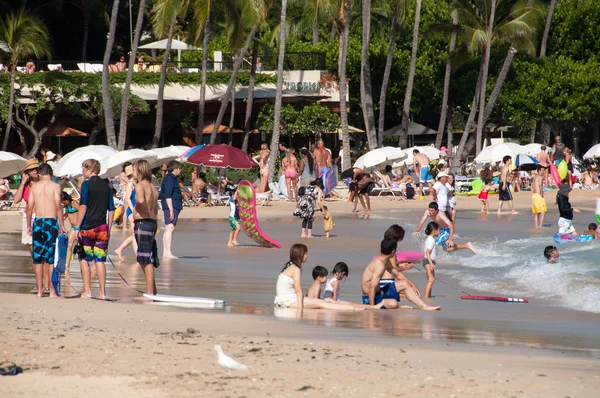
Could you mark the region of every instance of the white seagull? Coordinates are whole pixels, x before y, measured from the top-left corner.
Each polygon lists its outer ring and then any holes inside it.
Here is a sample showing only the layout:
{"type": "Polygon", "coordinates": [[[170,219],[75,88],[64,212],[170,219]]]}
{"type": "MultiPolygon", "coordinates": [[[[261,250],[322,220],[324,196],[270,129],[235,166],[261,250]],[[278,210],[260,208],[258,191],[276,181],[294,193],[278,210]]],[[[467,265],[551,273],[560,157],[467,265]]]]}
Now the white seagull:
{"type": "Polygon", "coordinates": [[[218,354],[218,363],[226,372],[229,377],[231,374],[231,370],[241,370],[245,371],[250,369],[250,367],[241,363],[226,355],[223,351],[220,345],[214,345],[214,349],[218,354]]]}

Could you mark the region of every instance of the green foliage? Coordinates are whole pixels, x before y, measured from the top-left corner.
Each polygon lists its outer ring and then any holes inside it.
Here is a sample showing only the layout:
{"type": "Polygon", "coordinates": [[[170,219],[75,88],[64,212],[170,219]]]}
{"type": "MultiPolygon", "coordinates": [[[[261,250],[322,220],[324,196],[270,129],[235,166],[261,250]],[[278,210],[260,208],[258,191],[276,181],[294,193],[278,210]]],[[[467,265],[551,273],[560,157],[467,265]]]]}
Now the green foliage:
{"type": "MultiPolygon", "coordinates": [[[[46,73],[38,73],[27,75],[19,75],[19,81],[26,85],[43,84],[48,81],[68,85],[72,84],[79,85],[91,85],[95,84],[101,87],[101,74],[93,73],[72,73],[48,72],[46,73]]],[[[201,85],[201,77],[200,73],[174,73],[167,73],[166,79],[167,84],[194,85],[201,85]]],[[[133,84],[145,86],[159,84],[160,73],[134,73],[133,78],[133,84]]],[[[231,72],[211,72],[207,74],[207,85],[212,86],[227,85],[231,76],[231,72]]],[[[270,74],[256,74],[256,84],[275,84],[278,76],[270,74]]],[[[109,74],[109,80],[111,84],[124,84],[126,79],[127,72],[115,72],[109,74]]],[[[241,85],[248,85],[250,76],[249,72],[240,72],[237,77],[237,83],[241,85]]],[[[0,87],[10,81],[10,75],[2,73],[0,76],[0,87]]]]}
{"type": "Polygon", "coordinates": [[[531,121],[544,119],[557,122],[574,124],[580,121],[599,120],[600,116],[600,63],[595,60],[584,62],[576,61],[562,56],[546,58],[539,62],[516,61],[514,65],[514,76],[507,84],[500,97],[499,104],[508,119],[518,125],[523,125],[531,121]]]}
{"type": "MultiPolygon", "coordinates": [[[[340,121],[338,116],[326,107],[318,103],[307,104],[299,103],[294,106],[289,104],[282,106],[280,127],[282,136],[288,136],[297,134],[305,136],[335,132],[340,127],[340,121]]],[[[257,120],[257,127],[261,132],[273,132],[274,107],[271,103],[263,106],[257,120]]]]}
{"type": "Polygon", "coordinates": [[[557,4],[553,18],[548,41],[547,53],[553,55],[560,55],[578,60],[598,59],[600,52],[600,3],[595,0],[560,0],[557,4]]]}

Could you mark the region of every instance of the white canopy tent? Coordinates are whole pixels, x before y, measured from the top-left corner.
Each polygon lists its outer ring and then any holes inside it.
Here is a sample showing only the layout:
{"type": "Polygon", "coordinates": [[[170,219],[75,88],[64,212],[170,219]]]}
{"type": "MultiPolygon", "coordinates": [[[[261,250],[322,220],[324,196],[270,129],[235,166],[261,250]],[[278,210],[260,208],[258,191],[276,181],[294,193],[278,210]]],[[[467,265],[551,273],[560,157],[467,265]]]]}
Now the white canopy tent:
{"type": "MultiPolygon", "coordinates": [[[[174,39],[173,39],[171,43],[171,50],[177,50],[178,58],[178,67],[181,61],[181,50],[202,50],[194,46],[188,45],[187,43],[174,39]]],[[[146,44],[138,47],[138,49],[147,49],[166,50],[167,46],[168,39],[165,39],[146,44]]]]}

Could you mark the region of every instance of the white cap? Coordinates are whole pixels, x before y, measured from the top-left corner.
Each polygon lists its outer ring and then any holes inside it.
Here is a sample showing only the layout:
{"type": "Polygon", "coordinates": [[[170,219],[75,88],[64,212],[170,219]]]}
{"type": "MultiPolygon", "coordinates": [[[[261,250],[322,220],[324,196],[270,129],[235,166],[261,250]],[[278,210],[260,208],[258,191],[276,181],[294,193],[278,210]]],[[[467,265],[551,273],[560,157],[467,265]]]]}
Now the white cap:
{"type": "Polygon", "coordinates": [[[56,155],[56,154],[51,151],[47,151],[46,154],[46,159],[47,161],[55,159],[56,155]]]}
{"type": "Polygon", "coordinates": [[[440,172],[439,174],[438,172],[437,179],[443,178],[441,177],[446,177],[450,176],[448,174],[444,172],[440,172]]]}

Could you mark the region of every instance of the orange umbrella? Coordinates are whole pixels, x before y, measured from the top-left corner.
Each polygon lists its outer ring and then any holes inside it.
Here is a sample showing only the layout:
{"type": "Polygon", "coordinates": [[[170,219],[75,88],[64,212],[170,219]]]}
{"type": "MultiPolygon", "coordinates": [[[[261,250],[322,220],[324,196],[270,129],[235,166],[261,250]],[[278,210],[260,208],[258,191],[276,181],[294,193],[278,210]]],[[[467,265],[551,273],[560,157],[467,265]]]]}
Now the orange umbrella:
{"type": "Polygon", "coordinates": [[[46,132],[45,136],[55,137],[78,136],[84,137],[88,135],[88,134],[79,130],[59,124],[52,127],[46,132]]]}

